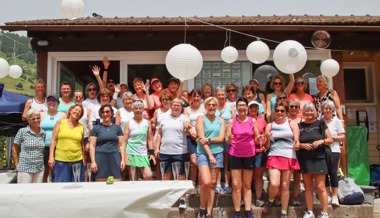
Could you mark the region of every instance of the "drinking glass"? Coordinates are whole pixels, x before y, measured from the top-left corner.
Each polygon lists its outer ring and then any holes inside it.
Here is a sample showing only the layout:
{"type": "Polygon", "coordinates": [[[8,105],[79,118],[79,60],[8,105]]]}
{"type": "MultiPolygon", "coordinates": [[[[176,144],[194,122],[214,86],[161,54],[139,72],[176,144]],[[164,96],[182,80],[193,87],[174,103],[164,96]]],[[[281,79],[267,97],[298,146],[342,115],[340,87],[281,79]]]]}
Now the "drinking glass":
{"type": "Polygon", "coordinates": [[[185,162],[185,168],[186,180],[188,180],[190,167],[190,162],[185,162]]]}
{"type": "Polygon", "coordinates": [[[91,163],[87,163],[87,167],[88,181],[91,182],[91,173],[92,175],[91,167],[91,163]]]}
{"type": "Polygon", "coordinates": [[[160,162],[160,168],[161,176],[162,180],[165,180],[165,172],[166,162],[160,162]]]}
{"type": "Polygon", "coordinates": [[[136,167],[131,165],[129,166],[130,170],[130,176],[131,174],[130,178],[130,181],[135,181],[135,177],[136,167]]]}
{"type": "Polygon", "coordinates": [[[80,174],[81,164],[79,163],[75,164],[73,164],[72,167],[73,174],[74,178],[74,182],[76,183],[80,181],[80,174]]]}
{"type": "Polygon", "coordinates": [[[178,180],[180,168],[181,163],[179,162],[173,162],[172,165],[172,171],[174,180],[178,180]]]}

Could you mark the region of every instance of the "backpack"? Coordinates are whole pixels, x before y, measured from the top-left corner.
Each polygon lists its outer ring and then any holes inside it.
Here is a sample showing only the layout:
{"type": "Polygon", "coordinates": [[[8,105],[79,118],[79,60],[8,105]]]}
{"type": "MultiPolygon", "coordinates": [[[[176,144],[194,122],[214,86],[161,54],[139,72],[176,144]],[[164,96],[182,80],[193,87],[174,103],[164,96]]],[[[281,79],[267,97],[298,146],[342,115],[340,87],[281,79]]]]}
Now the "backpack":
{"type": "Polygon", "coordinates": [[[338,185],[338,197],[341,203],[344,204],[349,205],[362,204],[364,201],[364,193],[361,188],[357,185],[353,179],[349,178],[343,178],[339,180],[338,185]]]}

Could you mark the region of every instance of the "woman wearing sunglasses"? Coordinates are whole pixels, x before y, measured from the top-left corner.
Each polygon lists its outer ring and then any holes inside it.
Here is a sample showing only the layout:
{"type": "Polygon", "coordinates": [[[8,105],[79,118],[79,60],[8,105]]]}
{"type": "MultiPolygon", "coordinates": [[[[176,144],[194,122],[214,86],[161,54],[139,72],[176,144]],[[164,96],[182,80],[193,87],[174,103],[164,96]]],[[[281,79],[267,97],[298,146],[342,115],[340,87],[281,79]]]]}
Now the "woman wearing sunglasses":
{"type": "Polygon", "coordinates": [[[289,95],[289,100],[294,99],[298,100],[300,104],[300,108],[298,111],[298,115],[301,119],[303,118],[302,113],[302,109],[305,104],[309,102],[313,102],[314,101],[312,96],[306,93],[307,88],[307,84],[302,77],[297,77],[295,82],[295,86],[294,88],[296,92],[292,94],[289,95]]]}
{"type": "Polygon", "coordinates": [[[275,104],[278,98],[278,96],[281,92],[285,92],[286,96],[288,96],[293,88],[294,84],[294,74],[290,74],[289,77],[290,80],[287,86],[285,87],[285,78],[279,75],[272,77],[270,84],[270,89],[274,91],[273,92],[269,94],[267,94],[266,99],[266,117],[268,122],[269,122],[273,121],[272,112],[274,109],[275,104]]]}
{"type": "Polygon", "coordinates": [[[17,132],[12,149],[12,155],[14,160],[14,164],[17,171],[17,183],[41,183],[42,181],[44,170],[43,154],[44,148],[45,133],[40,127],[40,111],[36,109],[29,109],[25,114],[28,120],[29,126],[22,128],[17,132]],[[21,147],[20,158],[18,160],[18,151],[21,147]]]}

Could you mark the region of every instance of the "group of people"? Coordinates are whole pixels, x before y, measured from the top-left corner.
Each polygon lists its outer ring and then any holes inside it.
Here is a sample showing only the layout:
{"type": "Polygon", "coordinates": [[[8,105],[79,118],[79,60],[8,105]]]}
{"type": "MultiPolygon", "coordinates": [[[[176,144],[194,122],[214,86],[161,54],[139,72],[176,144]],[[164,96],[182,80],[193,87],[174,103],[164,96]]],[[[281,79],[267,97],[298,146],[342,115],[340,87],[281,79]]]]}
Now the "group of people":
{"type": "MultiPolygon", "coordinates": [[[[185,163],[190,162],[190,178],[194,185],[200,184],[200,207],[198,217],[211,217],[215,193],[232,193],[235,218],[241,217],[241,206],[244,202],[244,217],[248,218],[253,217],[251,210],[252,195],[251,184],[254,184],[256,206],[263,207],[263,213],[270,213],[270,209],[276,202],[282,206],[281,217],[286,217],[289,200],[292,205],[300,205],[298,199],[301,177],[305,186],[305,197],[308,210],[303,218],[313,218],[313,181],[314,179],[322,207],[322,217],[328,217],[327,206],[330,201],[330,186],[331,188],[331,204],[338,205],[337,193],[338,181],[337,176],[340,154],[339,144],[345,137],[339,98],[334,90],[328,89],[327,78],[321,76],[317,78],[318,95],[312,96],[306,93],[307,84],[302,77],[295,78],[291,75],[287,87],[282,76],[273,77],[270,84],[273,92],[265,95],[259,91],[259,83],[254,79],[247,85],[242,88],[241,97],[238,96],[238,87],[234,84],[218,87],[214,90],[211,84],[204,84],[200,90],[196,88],[190,92],[183,91],[183,81],[173,78],[168,81],[168,88],[164,89],[159,78],[152,78],[148,84],[141,77],[133,80],[134,95],[129,91],[127,84],[115,84],[113,80],[107,80],[107,72],[110,62],[104,57],[103,62],[103,78],[100,77],[100,67],[94,65],[92,70],[97,82],[87,84],[84,92],[76,89],[72,94],[71,83],[62,82],[60,86],[61,98],[53,94],[46,96],[46,86],[42,80],[38,80],[35,86],[36,96],[26,102],[23,119],[28,121],[29,125],[19,130],[15,138],[12,152],[18,175],[18,182],[47,182],[49,178],[56,182],[69,182],[74,181],[72,166],[79,163],[82,167],[81,181],[93,180],[104,181],[111,175],[118,181],[128,178],[134,180],[138,179],[151,180],[155,169],[156,179],[173,179],[172,163],[179,162],[179,179],[185,179],[185,163]],[[267,169],[269,173],[269,198],[266,202],[262,197],[263,193],[263,174],[267,169]],[[92,178],[86,178],[86,163],[91,163],[92,178]],[[327,161],[325,149],[332,149],[332,161],[327,161]],[[292,175],[294,183],[293,196],[289,192],[289,186],[292,175]]],[[[179,207],[184,210],[187,206],[186,197],[182,195],[179,207]]]]}

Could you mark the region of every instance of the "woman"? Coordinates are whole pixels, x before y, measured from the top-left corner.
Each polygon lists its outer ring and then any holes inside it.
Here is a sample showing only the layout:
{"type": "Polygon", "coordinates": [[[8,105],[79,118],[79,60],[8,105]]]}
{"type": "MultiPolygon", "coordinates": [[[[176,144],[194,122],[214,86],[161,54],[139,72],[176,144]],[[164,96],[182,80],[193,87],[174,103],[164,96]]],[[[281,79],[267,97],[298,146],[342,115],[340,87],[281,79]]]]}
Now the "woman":
{"type": "MultiPolygon", "coordinates": [[[[95,106],[91,108],[91,113],[90,118],[93,125],[94,126],[98,124],[102,121],[100,116],[99,111],[101,107],[102,106],[110,104],[112,96],[112,95],[111,91],[106,88],[100,90],[97,97],[100,104],[95,106]]],[[[117,110],[116,108],[112,106],[114,116],[117,112],[117,110]]],[[[112,123],[114,123],[116,118],[112,117],[111,120],[112,123]]]]}
{"type": "MultiPolygon", "coordinates": [[[[45,112],[41,112],[41,122],[40,127],[45,131],[46,135],[45,141],[44,158],[44,171],[43,182],[45,182],[46,183],[48,178],[50,169],[48,165],[48,162],[50,150],[50,145],[52,137],[53,131],[55,125],[58,120],[66,118],[66,113],[60,112],[57,111],[57,110],[59,103],[57,96],[53,95],[48,95],[47,100],[48,110],[45,112]]],[[[52,176],[52,172],[50,172],[51,174],[52,176]]]]}
{"type": "MultiPolygon", "coordinates": [[[[264,206],[265,202],[262,198],[263,184],[264,186],[263,176],[265,169],[266,171],[266,166],[265,168],[267,157],[266,150],[263,145],[263,141],[259,139],[258,141],[255,141],[256,150],[255,159],[254,182],[254,186],[256,198],[256,203],[254,204],[258,207],[260,207],[264,206]]],[[[259,134],[262,135],[264,132],[266,125],[267,127],[267,123],[263,118],[259,117],[258,118],[259,110],[259,103],[254,100],[253,100],[248,103],[249,110],[249,116],[257,120],[259,134]]]]}
{"type": "Polygon", "coordinates": [[[152,99],[149,95],[149,84],[144,84],[143,79],[141,78],[135,78],[133,81],[133,85],[136,93],[135,94],[135,99],[133,100],[139,100],[143,102],[144,104],[144,112],[143,116],[145,119],[149,119],[149,110],[153,109],[154,105],[154,103],[152,99]]]}
{"type": "Polygon", "coordinates": [[[22,128],[17,132],[12,149],[12,154],[14,162],[15,169],[17,170],[17,183],[41,183],[43,178],[44,168],[44,164],[43,157],[44,147],[45,133],[40,127],[40,111],[36,109],[29,109],[25,114],[28,120],[29,126],[22,128]],[[18,159],[18,151],[21,147],[20,155],[20,159],[18,159]]]}
{"type": "Polygon", "coordinates": [[[201,103],[201,92],[197,89],[193,89],[190,93],[190,102],[191,102],[189,107],[185,108],[184,113],[189,119],[191,127],[190,133],[191,134],[187,136],[187,142],[188,152],[190,159],[190,180],[192,180],[194,186],[196,185],[197,175],[198,174],[197,169],[196,156],[197,144],[196,139],[197,141],[196,123],[198,116],[204,115],[205,112],[204,107],[201,103]]]}
{"type": "MultiPolygon", "coordinates": [[[[236,114],[234,105],[233,104],[227,103],[226,99],[227,95],[226,90],[224,86],[218,86],[216,90],[216,97],[218,101],[218,106],[216,111],[215,114],[217,117],[222,117],[224,120],[226,127],[230,119],[235,118],[236,114]]],[[[232,189],[230,185],[229,186],[230,180],[230,172],[228,169],[228,149],[229,145],[224,142],[224,174],[225,178],[224,189],[222,189],[221,184],[221,173],[219,173],[217,181],[217,184],[215,188],[217,193],[232,193],[232,189]]]]}
{"type": "MultiPolygon", "coordinates": [[[[163,116],[167,115],[171,113],[171,108],[170,110],[171,105],[171,101],[173,100],[172,94],[168,91],[163,90],[165,91],[160,92],[159,97],[160,104],[160,108],[159,108],[154,112],[153,117],[151,120],[151,123],[152,131],[154,131],[154,138],[153,143],[155,147],[155,145],[157,136],[159,128],[158,127],[160,124],[163,116]]],[[[160,168],[159,164],[156,164],[156,179],[161,179],[161,175],[160,168]]],[[[156,163],[159,161],[156,157],[156,163]]]]}
{"type": "Polygon", "coordinates": [[[122,129],[123,132],[125,127],[124,127],[127,122],[133,118],[134,114],[133,115],[132,105],[134,101],[134,96],[131,92],[127,91],[122,96],[123,103],[123,107],[117,110],[115,124],[120,126],[122,129]]]}
{"type": "Polygon", "coordinates": [[[84,170],[85,166],[84,151],[83,137],[84,133],[84,129],[83,125],[78,122],[82,117],[84,112],[82,106],[78,105],[74,105],[69,108],[67,115],[67,119],[62,119],[57,121],[54,127],[53,133],[50,146],[50,152],[48,164],[51,169],[54,169],[54,182],[73,182],[74,178],[72,169],[72,165],[77,164],[81,164],[81,172],[80,181],[84,182],[84,170]]]}
{"type": "MultiPolygon", "coordinates": [[[[171,113],[167,115],[162,117],[162,121],[158,127],[159,128],[157,136],[154,150],[155,156],[159,158],[160,163],[165,163],[164,173],[163,178],[170,178],[171,173],[172,169],[172,163],[176,162],[180,162],[179,180],[184,180],[185,178],[184,173],[185,175],[185,162],[189,162],[186,140],[186,130],[188,134],[191,129],[188,117],[181,113],[182,109],[182,101],[178,98],[176,98],[171,101],[171,113]]],[[[180,198],[179,205],[179,209],[186,209],[187,205],[185,195],[180,198]]]]}
{"type": "Polygon", "coordinates": [[[299,101],[300,105],[300,109],[298,115],[300,118],[304,118],[302,116],[302,109],[305,104],[309,102],[313,102],[314,101],[312,96],[306,93],[307,85],[307,84],[302,77],[297,77],[295,83],[295,88],[296,92],[292,94],[289,95],[288,99],[290,100],[295,99],[299,101]]]}
{"type": "Polygon", "coordinates": [[[46,86],[45,82],[41,79],[38,79],[34,87],[35,93],[35,97],[31,98],[33,99],[28,99],[25,104],[24,110],[22,115],[22,119],[23,121],[27,121],[26,112],[28,112],[30,108],[31,109],[35,109],[41,112],[43,111],[47,111],[47,104],[45,96],[46,94],[46,86]]]}
{"type": "Polygon", "coordinates": [[[295,151],[299,149],[299,130],[297,124],[287,119],[288,106],[286,102],[278,101],[275,105],[275,117],[274,121],[266,126],[265,133],[266,139],[265,148],[269,150],[266,166],[269,172],[270,183],[269,186],[269,200],[265,205],[263,211],[264,214],[268,214],[277,194],[281,191],[281,218],[287,217],[287,212],[289,197],[289,188],[290,180],[293,170],[299,170],[300,168],[295,151]]]}
{"type": "Polygon", "coordinates": [[[72,90],[70,82],[62,81],[60,86],[61,98],[59,98],[60,103],[58,106],[57,110],[60,112],[64,112],[66,113],[71,106],[75,105],[74,99],[72,99],[70,95],[72,90]]]}
{"type": "Polygon", "coordinates": [[[325,186],[325,178],[328,171],[324,146],[328,146],[333,142],[331,134],[325,122],[317,119],[318,114],[313,103],[305,103],[303,110],[304,121],[299,123],[300,135],[300,148],[298,157],[305,187],[305,197],[308,211],[305,213],[304,218],[314,218],[313,209],[313,179],[316,185],[318,193],[318,198],[321,204],[322,210],[322,218],[328,218],[328,209],[327,207],[328,203],[327,194],[325,186]]]}
{"type": "Polygon", "coordinates": [[[90,137],[90,147],[91,169],[94,174],[95,172],[95,181],[105,181],[109,176],[113,176],[116,181],[121,181],[122,177],[120,172],[125,169],[125,164],[128,160],[128,157],[126,156],[124,139],[122,130],[119,126],[111,122],[111,119],[114,115],[113,107],[108,104],[101,106],[98,113],[102,120],[101,123],[93,127],[90,137]]]}
{"type": "Polygon", "coordinates": [[[196,159],[199,170],[201,187],[200,192],[200,208],[198,217],[212,217],[212,209],[214,204],[215,188],[217,178],[220,170],[223,166],[223,156],[224,144],[223,146],[225,129],[224,119],[220,117],[215,116],[217,105],[217,99],[214,97],[209,97],[204,102],[206,113],[205,115],[198,116],[196,122],[196,130],[199,140],[196,149],[196,159]]]}
{"type": "MultiPolygon", "coordinates": [[[[300,203],[298,199],[298,196],[300,192],[301,182],[301,175],[298,170],[294,170],[293,173],[293,195],[290,199],[290,200],[289,204],[293,206],[300,206],[300,203]]],[[[299,117],[300,106],[300,102],[296,99],[291,99],[289,102],[289,110],[288,119],[297,124],[298,125],[301,121],[302,120],[300,116],[299,117]]]]}
{"type": "MultiPolygon", "coordinates": [[[[246,98],[248,102],[250,102],[256,99],[260,99],[257,97],[258,95],[255,90],[253,86],[249,85],[246,86],[244,86],[242,91],[244,98],[246,98]]],[[[260,103],[256,101],[258,103],[259,107],[259,112],[258,110],[259,115],[261,118],[265,118],[265,113],[264,115],[265,110],[264,106],[260,103]]]]}
{"type": "Polygon", "coordinates": [[[244,98],[239,98],[236,102],[237,116],[229,121],[227,127],[227,133],[226,142],[230,145],[228,153],[229,154],[228,161],[229,167],[231,171],[232,185],[233,188],[232,195],[235,212],[233,217],[236,218],[240,217],[240,211],[242,194],[241,191],[243,191],[243,195],[245,212],[245,218],[253,218],[251,210],[252,194],[251,187],[255,158],[255,140],[257,140],[259,133],[256,120],[253,118],[247,116],[248,108],[248,101],[244,98]]]}
{"type": "Polygon", "coordinates": [[[337,115],[339,119],[343,122],[344,122],[340,103],[340,99],[336,91],[328,88],[328,82],[327,77],[323,76],[318,76],[317,79],[317,88],[320,92],[313,96],[315,105],[317,109],[320,118],[323,114],[323,112],[321,108],[322,104],[328,100],[333,101],[336,109],[336,113],[334,112],[333,116],[337,115]]]}
{"type": "Polygon", "coordinates": [[[202,93],[202,102],[207,98],[213,96],[213,88],[211,84],[207,83],[203,84],[203,85],[201,89],[202,93]]]}
{"type": "Polygon", "coordinates": [[[328,197],[328,202],[335,206],[339,206],[339,201],[337,196],[338,194],[338,171],[340,156],[340,143],[344,141],[345,137],[345,130],[341,121],[335,116],[332,115],[335,111],[335,106],[333,102],[328,100],[322,106],[323,115],[323,119],[327,125],[330,132],[332,136],[333,142],[330,146],[332,152],[331,154],[332,158],[331,165],[328,164],[328,176],[326,176],[326,185],[328,197]],[[330,198],[330,185],[331,186],[332,194],[330,198]]]}
{"type": "Polygon", "coordinates": [[[279,75],[275,76],[271,79],[270,86],[271,90],[273,90],[273,92],[269,94],[267,94],[266,99],[266,117],[268,122],[273,120],[272,111],[274,110],[274,106],[278,98],[278,95],[282,92],[283,92],[288,96],[291,92],[293,88],[294,84],[294,74],[290,74],[289,77],[290,80],[287,86],[285,88],[285,79],[281,76],[279,75]]]}
{"type": "MultiPolygon", "coordinates": [[[[131,120],[127,121],[125,125],[124,135],[124,139],[127,144],[126,151],[128,155],[128,159],[127,166],[133,166],[140,170],[144,180],[152,180],[152,172],[150,166],[150,160],[152,160],[155,166],[155,159],[152,141],[152,137],[151,128],[150,122],[142,117],[144,109],[144,105],[141,101],[137,101],[132,104],[132,107],[134,116],[131,120]]],[[[133,178],[133,180],[136,180],[136,173],[138,176],[138,171],[133,175],[131,171],[128,178],[133,178]]]]}

